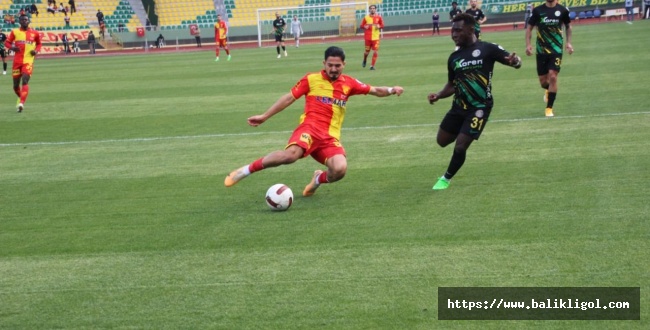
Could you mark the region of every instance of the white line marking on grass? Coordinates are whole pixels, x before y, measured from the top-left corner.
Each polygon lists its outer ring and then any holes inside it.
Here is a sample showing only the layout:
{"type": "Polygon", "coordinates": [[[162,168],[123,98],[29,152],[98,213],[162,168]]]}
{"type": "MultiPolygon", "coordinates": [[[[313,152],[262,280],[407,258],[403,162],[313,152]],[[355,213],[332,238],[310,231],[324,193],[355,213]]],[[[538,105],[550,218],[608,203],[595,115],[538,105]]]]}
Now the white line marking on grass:
{"type": "MultiPolygon", "coordinates": [[[[192,135],[188,136],[153,137],[149,138],[115,139],[82,141],[48,142],[14,143],[0,143],[0,147],[33,146],[65,145],[86,144],[112,143],[121,142],[145,142],[167,140],[196,139],[205,138],[226,137],[247,136],[251,136],[267,134],[283,134],[292,133],[292,131],[271,131],[269,132],[228,133],[220,134],[192,135]]],[[[565,116],[557,116],[551,119],[545,117],[510,119],[491,120],[490,123],[520,122],[542,120],[552,120],[573,119],[603,117],[618,116],[641,115],[649,115],[650,111],[642,111],[640,112],[616,113],[587,115],[565,116]]],[[[439,123],[432,123],[428,124],[402,125],[375,126],[343,128],[344,131],[402,128],[425,127],[430,127],[439,125],[439,123]]]]}

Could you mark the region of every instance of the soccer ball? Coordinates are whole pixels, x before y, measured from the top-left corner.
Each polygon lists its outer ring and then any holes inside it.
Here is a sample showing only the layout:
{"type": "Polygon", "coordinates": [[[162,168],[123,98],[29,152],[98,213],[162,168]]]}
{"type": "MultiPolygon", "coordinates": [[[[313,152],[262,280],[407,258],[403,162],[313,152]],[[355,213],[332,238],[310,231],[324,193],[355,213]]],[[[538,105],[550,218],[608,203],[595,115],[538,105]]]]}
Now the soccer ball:
{"type": "Polygon", "coordinates": [[[293,194],[291,189],[287,186],[283,184],[275,184],[268,189],[266,195],[266,203],[272,210],[277,211],[284,211],[288,209],[291,205],[293,201],[293,194]]]}

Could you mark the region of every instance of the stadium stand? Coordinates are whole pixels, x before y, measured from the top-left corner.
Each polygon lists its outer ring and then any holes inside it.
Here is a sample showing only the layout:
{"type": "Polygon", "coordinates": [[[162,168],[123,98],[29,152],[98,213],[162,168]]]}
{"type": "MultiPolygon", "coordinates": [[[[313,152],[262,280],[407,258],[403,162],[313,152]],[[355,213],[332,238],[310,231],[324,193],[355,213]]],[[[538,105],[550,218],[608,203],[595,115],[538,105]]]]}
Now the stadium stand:
{"type": "MultiPolygon", "coordinates": [[[[200,0],[191,2],[179,0],[156,0],[156,10],[162,30],[185,28],[190,24],[198,24],[201,28],[213,26],[218,11],[228,19],[229,26],[233,27],[244,26],[257,26],[257,9],[262,8],[293,7],[307,7],[303,9],[288,10],[281,13],[287,20],[297,14],[304,22],[336,20],[340,14],[340,7],[324,8],[308,8],[315,6],[341,3],[346,2],[341,0],[277,0],[272,2],[265,0],[200,0]]],[[[380,14],[384,16],[390,16],[424,14],[432,13],[435,8],[443,14],[451,9],[451,0],[384,0],[382,1],[366,1],[370,4],[377,3],[380,14]]],[[[356,16],[361,17],[366,14],[365,7],[361,5],[356,7],[356,16]]],[[[265,12],[261,19],[271,21],[275,18],[273,12],[265,12]]]]}
{"type": "Polygon", "coordinates": [[[211,27],[216,19],[216,12],[213,0],[196,0],[192,1],[176,0],[155,0],[156,13],[158,16],[158,24],[163,29],[183,28],[190,24],[199,24],[200,27],[211,27]]]}
{"type": "MultiPolygon", "coordinates": [[[[128,0],[88,0],[84,1],[76,0],[77,13],[70,14],[70,26],[68,29],[85,29],[98,26],[95,14],[99,8],[105,14],[105,21],[107,29],[118,29],[121,24],[124,31],[134,30],[136,26],[142,26],[134,13],[128,0]]],[[[17,18],[22,8],[35,3],[39,12],[39,16],[31,15],[31,22],[30,26],[36,29],[45,31],[52,30],[62,30],[66,29],[65,23],[64,19],[65,15],[59,12],[53,14],[47,12],[47,1],[43,0],[0,0],[0,7],[5,17],[2,27],[4,31],[18,27],[17,18]],[[7,16],[14,17],[14,23],[12,24],[7,22],[7,16]]],[[[67,0],[57,0],[67,6],[67,0]]]]}
{"type": "MultiPolygon", "coordinates": [[[[90,16],[95,17],[97,10],[101,10],[104,15],[105,24],[107,29],[111,31],[115,31],[119,30],[121,25],[123,31],[134,31],[136,26],[141,26],[140,21],[136,16],[128,0],[91,0],[87,1],[76,1],[78,9],[81,4],[86,17],[90,16]]],[[[96,18],[94,19],[89,19],[92,23],[93,26],[96,22],[96,18]]]]}
{"type": "MultiPolygon", "coordinates": [[[[39,16],[33,15],[31,17],[30,27],[40,30],[62,30],[66,28],[64,20],[65,14],[61,12],[58,12],[53,14],[47,12],[47,1],[38,0],[35,2],[39,12],[39,16]]],[[[68,16],[70,17],[70,27],[66,29],[78,29],[88,28],[88,23],[84,15],[76,13],[68,16]]],[[[19,0],[14,0],[14,4],[18,4],[22,7],[32,2],[27,0],[23,1],[19,0]],[[24,4],[18,2],[20,2],[26,3],[24,4]]],[[[67,5],[67,1],[61,1],[58,2],[67,5]]]]}

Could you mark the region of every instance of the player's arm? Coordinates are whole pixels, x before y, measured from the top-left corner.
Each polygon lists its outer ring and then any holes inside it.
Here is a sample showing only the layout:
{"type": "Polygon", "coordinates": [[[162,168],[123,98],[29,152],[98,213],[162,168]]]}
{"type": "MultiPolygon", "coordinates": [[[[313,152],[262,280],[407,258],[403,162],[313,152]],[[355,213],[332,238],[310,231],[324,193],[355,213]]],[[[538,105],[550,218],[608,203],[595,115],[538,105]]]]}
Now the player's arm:
{"type": "Polygon", "coordinates": [[[526,54],[527,56],[531,56],[533,53],[532,45],[531,42],[532,32],[533,26],[529,23],[525,33],[526,50],[526,54]]]}
{"type": "Polygon", "coordinates": [[[12,30],[5,42],[5,48],[15,52],[19,50],[18,46],[17,48],[16,46],[12,47],[13,41],[15,40],[15,36],[13,32],[12,30]]]}
{"type": "Polygon", "coordinates": [[[392,95],[396,95],[399,96],[403,93],[404,89],[400,86],[388,87],[376,87],[372,86],[368,94],[379,97],[384,97],[392,95]]]}
{"type": "Polygon", "coordinates": [[[379,29],[383,29],[384,27],[384,22],[382,17],[380,17],[378,21],[378,27],[379,29]]]}
{"type": "Polygon", "coordinates": [[[291,105],[296,100],[291,92],[289,92],[278,99],[267,111],[260,115],[251,116],[247,120],[249,125],[256,127],[263,123],[271,117],[276,114],[280,112],[291,105]]]}
{"type": "Polygon", "coordinates": [[[35,49],[31,51],[31,55],[34,56],[39,53],[40,53],[42,45],[40,34],[36,34],[35,41],[36,45],[35,49]]]}
{"type": "Polygon", "coordinates": [[[481,10],[482,16],[481,20],[480,18],[479,20],[479,24],[481,24],[481,25],[487,21],[487,17],[484,15],[482,11],[481,10]]]}
{"type": "Polygon", "coordinates": [[[572,54],[574,51],[571,41],[572,39],[572,29],[569,23],[565,25],[566,35],[566,49],[569,54],[572,54]]]}
{"type": "Polygon", "coordinates": [[[435,93],[430,93],[428,96],[429,103],[432,104],[441,99],[446,98],[454,94],[455,90],[454,86],[452,82],[448,81],[445,85],[439,92],[435,93]]]}

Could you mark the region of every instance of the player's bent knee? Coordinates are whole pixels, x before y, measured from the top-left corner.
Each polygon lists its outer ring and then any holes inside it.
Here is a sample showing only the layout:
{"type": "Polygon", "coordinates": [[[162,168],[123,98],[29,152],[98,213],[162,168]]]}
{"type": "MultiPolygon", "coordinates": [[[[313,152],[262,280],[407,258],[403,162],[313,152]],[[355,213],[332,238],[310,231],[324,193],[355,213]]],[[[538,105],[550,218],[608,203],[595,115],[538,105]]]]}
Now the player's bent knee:
{"type": "Polygon", "coordinates": [[[331,182],[339,181],[339,180],[343,179],[346,174],[346,168],[342,169],[335,169],[337,170],[329,169],[328,172],[328,181],[331,182]]]}

